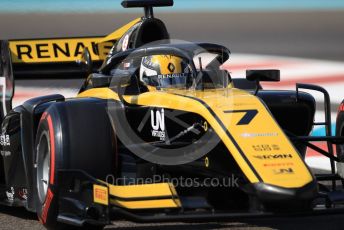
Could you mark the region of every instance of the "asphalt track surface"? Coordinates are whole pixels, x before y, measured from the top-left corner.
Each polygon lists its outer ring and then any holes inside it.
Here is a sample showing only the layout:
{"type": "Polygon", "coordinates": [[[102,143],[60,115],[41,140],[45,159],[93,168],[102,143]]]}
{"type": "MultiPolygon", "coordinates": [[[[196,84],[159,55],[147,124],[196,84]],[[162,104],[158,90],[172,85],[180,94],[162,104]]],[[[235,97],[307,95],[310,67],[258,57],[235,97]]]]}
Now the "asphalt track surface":
{"type": "MultiPolygon", "coordinates": [[[[172,37],[190,41],[205,41],[223,44],[230,48],[232,52],[266,54],[344,61],[344,11],[332,11],[330,12],[284,12],[236,13],[206,13],[188,14],[184,13],[157,15],[165,21],[172,37]]],[[[0,14],[0,39],[52,37],[97,35],[107,34],[119,26],[126,23],[138,15],[122,14],[86,14],[70,15],[52,14],[48,15],[42,14],[0,14]]],[[[215,229],[319,229],[344,229],[344,215],[325,215],[325,216],[280,218],[213,223],[175,223],[139,225],[123,221],[117,223],[113,226],[108,226],[107,229],[143,230],[174,229],[202,229],[206,230],[215,229]]],[[[35,215],[20,208],[0,207],[0,229],[43,229],[35,215]]],[[[40,80],[36,81],[19,81],[16,85],[25,86],[59,86],[69,88],[80,87],[81,80],[40,80]]]]}

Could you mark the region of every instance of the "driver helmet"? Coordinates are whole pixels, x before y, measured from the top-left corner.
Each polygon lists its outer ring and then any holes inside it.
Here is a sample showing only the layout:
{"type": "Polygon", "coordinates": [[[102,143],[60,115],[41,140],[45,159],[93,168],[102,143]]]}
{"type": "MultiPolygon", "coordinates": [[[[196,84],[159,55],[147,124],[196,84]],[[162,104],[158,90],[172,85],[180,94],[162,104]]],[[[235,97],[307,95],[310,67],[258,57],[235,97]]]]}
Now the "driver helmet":
{"type": "Polygon", "coordinates": [[[177,56],[171,55],[149,55],[151,56],[146,56],[142,58],[140,70],[140,80],[149,86],[157,87],[162,88],[175,88],[186,87],[187,80],[190,73],[189,65],[181,58],[177,56]]]}

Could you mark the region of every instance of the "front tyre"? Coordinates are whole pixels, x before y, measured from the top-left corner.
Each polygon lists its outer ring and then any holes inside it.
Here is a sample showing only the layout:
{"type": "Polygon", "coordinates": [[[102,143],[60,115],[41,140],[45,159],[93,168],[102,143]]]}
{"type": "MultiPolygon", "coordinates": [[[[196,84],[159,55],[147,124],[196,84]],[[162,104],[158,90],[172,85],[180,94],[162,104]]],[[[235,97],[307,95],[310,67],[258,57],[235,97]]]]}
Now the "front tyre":
{"type": "MultiPolygon", "coordinates": [[[[62,203],[58,195],[64,193],[61,189],[58,174],[59,170],[81,170],[98,179],[105,180],[108,175],[113,175],[115,170],[116,158],[115,143],[113,131],[106,109],[106,102],[90,100],[79,100],[57,103],[52,104],[43,114],[38,125],[35,146],[35,171],[33,175],[35,203],[38,216],[41,222],[49,229],[60,229],[62,225],[56,220],[60,212],[65,212],[66,207],[66,203],[62,203]]],[[[95,224],[91,226],[83,226],[87,229],[100,229],[108,222],[103,219],[94,219],[85,215],[82,210],[70,213],[73,217],[79,220],[94,222],[95,224]]],[[[61,228],[65,229],[66,225],[61,228]]]]}
{"type": "Polygon", "coordinates": [[[39,218],[43,225],[49,229],[54,229],[59,228],[57,221],[58,209],[58,191],[57,186],[55,186],[56,167],[55,148],[55,135],[51,115],[44,113],[41,119],[39,124],[37,133],[35,146],[36,154],[36,165],[35,163],[36,171],[35,179],[36,193],[36,206],[37,214],[39,218]]]}

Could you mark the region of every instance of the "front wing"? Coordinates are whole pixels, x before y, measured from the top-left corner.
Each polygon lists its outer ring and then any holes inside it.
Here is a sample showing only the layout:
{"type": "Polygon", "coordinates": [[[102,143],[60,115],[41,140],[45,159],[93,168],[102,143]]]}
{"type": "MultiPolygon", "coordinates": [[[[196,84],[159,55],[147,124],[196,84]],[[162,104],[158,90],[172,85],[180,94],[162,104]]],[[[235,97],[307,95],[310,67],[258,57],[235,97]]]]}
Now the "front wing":
{"type": "Polygon", "coordinates": [[[248,211],[233,211],[215,210],[206,202],[205,198],[199,197],[195,197],[191,198],[178,196],[175,187],[170,183],[164,183],[133,185],[113,185],[94,178],[83,171],[79,170],[59,170],[59,210],[58,221],[64,223],[79,226],[84,226],[85,224],[106,225],[116,220],[128,220],[143,223],[161,222],[182,221],[198,221],[196,222],[227,220],[244,220],[250,218],[288,216],[313,215],[339,213],[344,213],[344,205],[338,204],[332,206],[330,197],[343,197],[343,194],[336,192],[336,194],[324,194],[320,193],[314,202],[314,208],[310,210],[292,210],[288,212],[273,212],[261,210],[256,210],[253,208],[248,211]]]}

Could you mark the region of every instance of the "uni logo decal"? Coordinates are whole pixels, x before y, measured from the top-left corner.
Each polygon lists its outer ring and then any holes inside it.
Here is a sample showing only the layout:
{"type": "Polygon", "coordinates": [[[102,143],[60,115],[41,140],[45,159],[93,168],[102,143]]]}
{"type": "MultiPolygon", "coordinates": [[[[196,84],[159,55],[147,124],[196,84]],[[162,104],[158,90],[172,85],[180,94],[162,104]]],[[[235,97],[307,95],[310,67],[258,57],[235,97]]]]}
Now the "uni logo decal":
{"type": "Polygon", "coordinates": [[[153,130],[152,131],[152,136],[155,137],[159,137],[160,139],[160,140],[164,141],[166,136],[165,133],[165,120],[164,109],[161,109],[161,111],[158,110],[154,112],[155,111],[151,110],[151,125],[153,130]]]}

